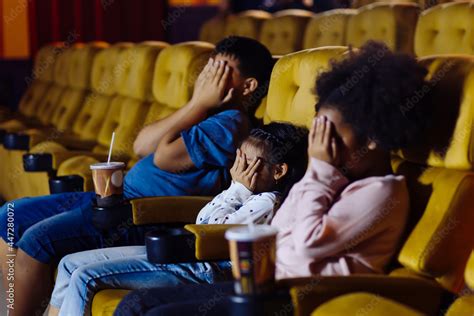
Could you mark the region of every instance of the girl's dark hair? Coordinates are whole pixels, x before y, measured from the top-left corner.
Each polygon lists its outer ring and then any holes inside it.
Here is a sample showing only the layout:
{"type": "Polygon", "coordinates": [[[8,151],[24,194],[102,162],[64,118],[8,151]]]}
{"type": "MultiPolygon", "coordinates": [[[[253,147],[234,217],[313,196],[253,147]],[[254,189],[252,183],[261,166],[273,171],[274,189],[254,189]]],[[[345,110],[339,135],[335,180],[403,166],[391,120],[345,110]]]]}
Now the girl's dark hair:
{"type": "Polygon", "coordinates": [[[388,150],[400,149],[417,141],[428,119],[430,109],[428,99],[430,87],[425,78],[427,70],[418,63],[414,57],[404,54],[394,53],[384,44],[380,42],[369,41],[358,50],[351,50],[349,57],[341,61],[332,63],[332,68],[318,77],[316,83],[316,92],[319,97],[319,101],[316,106],[317,111],[323,107],[329,107],[337,109],[342,115],[346,123],[352,126],[361,144],[372,139],[382,148],[388,150]]]}
{"type": "Polygon", "coordinates": [[[269,124],[252,130],[247,141],[258,147],[263,146],[264,151],[269,163],[273,164],[286,163],[288,166],[288,172],[277,185],[277,190],[282,193],[283,199],[287,196],[292,186],[302,178],[307,167],[308,161],[307,153],[308,143],[308,131],[305,127],[300,127],[287,123],[277,122],[273,122],[269,124]]]}

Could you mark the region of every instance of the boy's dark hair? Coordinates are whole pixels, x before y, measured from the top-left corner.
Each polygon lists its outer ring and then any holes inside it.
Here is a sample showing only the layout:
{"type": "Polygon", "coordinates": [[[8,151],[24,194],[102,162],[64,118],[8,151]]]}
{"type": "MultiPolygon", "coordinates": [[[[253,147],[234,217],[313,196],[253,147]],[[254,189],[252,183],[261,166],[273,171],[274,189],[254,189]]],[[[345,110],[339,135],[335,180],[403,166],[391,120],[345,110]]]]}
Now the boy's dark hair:
{"type": "Polygon", "coordinates": [[[277,189],[281,192],[284,198],[287,196],[292,186],[302,178],[307,167],[308,161],[307,151],[308,145],[308,130],[303,127],[299,127],[288,123],[278,122],[273,122],[260,128],[251,129],[249,140],[256,146],[263,146],[265,155],[268,159],[268,162],[272,164],[285,163],[288,165],[288,172],[277,185],[277,189]]]}
{"type": "Polygon", "coordinates": [[[256,40],[250,38],[238,36],[229,36],[217,43],[214,52],[215,55],[219,54],[231,56],[235,58],[239,61],[238,68],[241,73],[244,77],[254,77],[258,82],[258,88],[253,94],[250,99],[250,103],[247,108],[249,109],[249,114],[253,115],[258,106],[267,93],[272,69],[274,65],[274,61],[270,52],[265,46],[256,40]]]}
{"type": "Polygon", "coordinates": [[[337,109],[342,115],[346,123],[351,125],[361,143],[371,140],[375,141],[381,148],[388,150],[399,149],[413,143],[420,134],[426,123],[429,109],[426,101],[429,88],[425,78],[427,70],[416,62],[415,58],[405,54],[393,53],[384,43],[369,41],[357,51],[351,50],[349,57],[339,62],[333,62],[331,70],[320,75],[316,81],[316,92],[319,97],[319,101],[316,105],[316,111],[323,107],[329,107],[337,109]]]}

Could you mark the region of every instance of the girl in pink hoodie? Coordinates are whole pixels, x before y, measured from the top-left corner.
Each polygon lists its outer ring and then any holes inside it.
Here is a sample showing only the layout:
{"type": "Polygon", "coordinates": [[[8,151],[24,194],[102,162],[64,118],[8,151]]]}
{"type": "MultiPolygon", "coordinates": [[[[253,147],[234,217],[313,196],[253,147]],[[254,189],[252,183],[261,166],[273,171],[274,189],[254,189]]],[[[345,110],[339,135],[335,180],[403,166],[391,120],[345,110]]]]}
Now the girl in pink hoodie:
{"type": "Polygon", "coordinates": [[[409,103],[418,91],[425,91],[427,85],[424,79],[427,72],[410,56],[391,53],[384,44],[370,42],[342,62],[332,64],[331,70],[318,77],[316,86],[319,100],[316,106],[317,116],[314,120],[309,138],[309,166],[303,179],[292,188],[289,195],[273,219],[272,225],[279,229],[277,248],[277,278],[300,277],[314,275],[347,275],[357,273],[382,273],[397,249],[407,220],[409,209],[409,198],[404,177],[393,175],[390,162],[390,152],[412,143],[419,134],[427,117],[425,102],[409,103]]]}

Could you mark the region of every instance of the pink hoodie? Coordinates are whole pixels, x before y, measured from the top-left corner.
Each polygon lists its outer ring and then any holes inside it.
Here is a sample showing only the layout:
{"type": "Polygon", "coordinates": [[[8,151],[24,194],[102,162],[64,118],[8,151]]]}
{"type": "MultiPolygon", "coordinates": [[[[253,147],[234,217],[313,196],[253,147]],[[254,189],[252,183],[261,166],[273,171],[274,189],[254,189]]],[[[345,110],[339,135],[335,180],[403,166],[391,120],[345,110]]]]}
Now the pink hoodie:
{"type": "Polygon", "coordinates": [[[312,158],[309,168],[303,179],[292,188],[289,195],[273,219],[272,225],[279,229],[277,245],[277,278],[300,277],[315,275],[347,275],[355,273],[382,273],[396,250],[404,229],[409,209],[409,198],[404,177],[391,175],[380,177],[369,177],[349,184],[349,180],[337,169],[328,163],[312,158]]]}

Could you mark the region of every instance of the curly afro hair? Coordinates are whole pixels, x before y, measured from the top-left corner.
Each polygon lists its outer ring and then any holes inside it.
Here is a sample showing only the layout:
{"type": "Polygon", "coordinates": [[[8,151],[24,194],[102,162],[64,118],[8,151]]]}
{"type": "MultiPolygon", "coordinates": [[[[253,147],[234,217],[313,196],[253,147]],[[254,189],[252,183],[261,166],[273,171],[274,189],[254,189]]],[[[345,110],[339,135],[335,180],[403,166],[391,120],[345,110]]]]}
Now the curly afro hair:
{"type": "Polygon", "coordinates": [[[405,54],[393,53],[384,43],[369,41],[358,50],[350,50],[349,57],[339,62],[332,62],[330,71],[321,74],[316,81],[316,92],[319,97],[316,110],[326,107],[335,108],[341,113],[346,123],[352,126],[358,139],[361,143],[371,140],[376,142],[378,146],[386,150],[401,149],[416,142],[422,131],[427,120],[428,109],[426,100],[430,90],[429,84],[425,79],[428,70],[418,64],[415,58],[405,54]]]}

